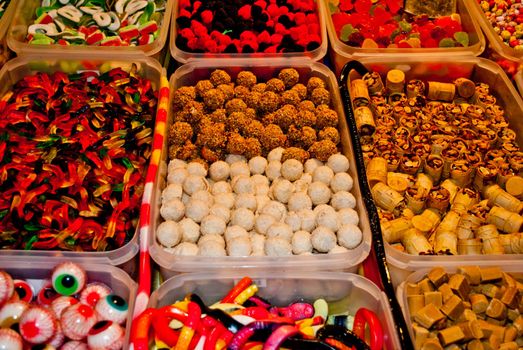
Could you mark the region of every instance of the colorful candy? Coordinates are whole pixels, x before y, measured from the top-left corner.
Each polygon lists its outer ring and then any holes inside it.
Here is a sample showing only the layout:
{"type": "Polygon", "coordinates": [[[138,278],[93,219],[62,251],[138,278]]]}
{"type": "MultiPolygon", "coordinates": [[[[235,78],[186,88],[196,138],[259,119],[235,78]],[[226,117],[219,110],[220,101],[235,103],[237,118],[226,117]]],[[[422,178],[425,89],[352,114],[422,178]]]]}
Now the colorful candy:
{"type": "Polygon", "coordinates": [[[20,333],[26,341],[32,344],[42,344],[48,342],[54,335],[57,330],[57,325],[56,327],[57,320],[54,314],[49,310],[39,306],[32,306],[22,314],[19,324],[20,333]]]}
{"type": "Polygon", "coordinates": [[[88,334],[87,341],[88,345],[91,350],[117,350],[122,348],[124,341],[124,329],[118,324],[111,321],[104,320],[97,323],[92,327],[88,334]]]}
{"type": "Polygon", "coordinates": [[[23,345],[21,336],[15,331],[11,329],[7,328],[0,328],[0,350],[23,350],[23,345]]]}
{"type": "Polygon", "coordinates": [[[81,340],[85,338],[90,330],[98,320],[98,316],[92,307],[81,303],[77,303],[66,308],[63,311],[60,318],[64,334],[69,338],[75,340],[81,340]]]}
{"type": "Polygon", "coordinates": [[[28,302],[31,302],[34,296],[34,291],[31,285],[25,281],[23,280],[14,280],[14,290],[18,296],[20,300],[28,302]]]}
{"type": "Polygon", "coordinates": [[[111,289],[106,285],[98,282],[94,282],[87,285],[83,290],[80,296],[80,302],[94,307],[101,298],[103,298],[111,293],[111,289]]]}
{"type": "Polygon", "coordinates": [[[14,293],[14,284],[13,280],[9,274],[3,271],[0,271],[0,307],[4,305],[14,293]]]}
{"type": "Polygon", "coordinates": [[[76,294],[85,287],[86,277],[85,271],[75,264],[70,262],[66,262],[58,265],[54,268],[51,279],[53,287],[57,292],[61,294],[66,296],[76,294]]]}
{"type": "Polygon", "coordinates": [[[492,1],[478,0],[478,2],[485,15],[495,31],[504,44],[514,49],[517,55],[523,53],[523,14],[522,9],[523,5],[521,2],[509,0],[500,0],[492,1]]]}
{"type": "Polygon", "coordinates": [[[96,305],[95,309],[101,320],[108,320],[120,324],[124,323],[127,317],[128,313],[128,307],[127,303],[124,299],[119,296],[112,294],[110,294],[99,300],[96,305]]]}

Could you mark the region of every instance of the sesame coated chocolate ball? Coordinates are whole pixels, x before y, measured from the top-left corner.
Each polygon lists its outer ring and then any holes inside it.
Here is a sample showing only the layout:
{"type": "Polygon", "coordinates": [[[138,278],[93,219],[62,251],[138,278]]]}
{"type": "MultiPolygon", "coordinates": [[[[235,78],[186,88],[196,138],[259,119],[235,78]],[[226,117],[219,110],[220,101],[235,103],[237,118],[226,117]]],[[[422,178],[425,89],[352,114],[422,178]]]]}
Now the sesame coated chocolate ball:
{"type": "Polygon", "coordinates": [[[317,118],[314,112],[308,110],[300,109],[295,119],[295,123],[297,127],[311,126],[309,127],[315,126],[317,118]]]}
{"type": "Polygon", "coordinates": [[[221,91],[217,89],[212,89],[205,92],[203,98],[203,104],[204,102],[206,108],[211,111],[215,110],[219,108],[222,108],[225,101],[225,97],[222,91],[221,91]]]}
{"type": "Polygon", "coordinates": [[[206,124],[201,126],[197,139],[197,144],[202,146],[206,146],[212,149],[217,149],[225,146],[227,139],[225,128],[225,124],[221,123],[212,123],[206,124]]]}
{"type": "Polygon", "coordinates": [[[248,159],[250,159],[254,157],[259,156],[262,154],[262,148],[261,144],[259,140],[255,138],[246,138],[244,144],[244,156],[248,159]]]}
{"type": "Polygon", "coordinates": [[[336,144],[340,143],[340,137],[339,133],[337,129],[333,127],[326,127],[319,132],[318,135],[319,140],[329,140],[336,144]]]}
{"type": "Polygon", "coordinates": [[[231,100],[234,96],[234,88],[232,84],[221,84],[216,88],[219,90],[223,93],[225,97],[225,101],[227,101],[231,100]]]}
{"type": "Polygon", "coordinates": [[[312,93],[313,90],[317,88],[325,88],[325,84],[323,80],[321,78],[317,77],[312,77],[308,80],[307,85],[307,91],[309,94],[312,93]]]}
{"type": "Polygon", "coordinates": [[[229,131],[240,132],[242,131],[251,123],[252,119],[246,116],[245,113],[241,112],[232,112],[227,119],[227,123],[229,131]]]}
{"type": "Polygon", "coordinates": [[[301,136],[299,141],[302,147],[306,149],[308,149],[313,143],[317,141],[317,134],[315,130],[312,127],[304,126],[301,131],[301,136]]]}
{"type": "Polygon", "coordinates": [[[259,107],[259,103],[261,99],[262,93],[254,91],[250,91],[246,96],[245,99],[244,99],[248,107],[256,109],[260,108],[259,107]]]}
{"type": "Polygon", "coordinates": [[[320,141],[314,142],[308,150],[312,158],[316,158],[321,161],[327,161],[330,156],[337,153],[337,149],[336,144],[329,140],[324,140],[320,141]]]}
{"type": "Polygon", "coordinates": [[[299,103],[298,108],[300,111],[303,110],[310,111],[315,113],[316,112],[316,108],[313,102],[309,100],[304,100],[299,103]]]}
{"type": "Polygon", "coordinates": [[[249,71],[241,71],[237,76],[236,80],[236,84],[240,86],[244,86],[248,88],[250,88],[256,84],[257,83],[257,79],[256,75],[249,71]]]}
{"type": "Polygon", "coordinates": [[[327,104],[327,106],[330,102],[330,95],[329,91],[324,88],[317,88],[312,91],[311,96],[311,100],[314,104],[318,105],[327,104]]]}
{"type": "Polygon", "coordinates": [[[284,150],[281,161],[282,163],[289,159],[295,159],[303,163],[308,159],[310,158],[309,152],[306,151],[301,148],[295,147],[289,147],[284,150]]]}
{"type": "Polygon", "coordinates": [[[280,127],[274,124],[270,124],[265,127],[263,134],[262,133],[260,140],[262,145],[265,150],[269,151],[275,148],[284,146],[287,139],[280,127]]]}
{"type": "Polygon", "coordinates": [[[247,104],[241,99],[237,98],[233,98],[233,99],[227,102],[225,106],[225,108],[228,114],[230,114],[236,112],[240,112],[244,111],[247,107],[247,104]]]}
{"type": "Polygon", "coordinates": [[[280,102],[280,96],[274,92],[270,91],[265,91],[264,93],[263,91],[259,104],[259,109],[263,112],[270,112],[274,111],[279,108],[280,102]]]}
{"type": "Polygon", "coordinates": [[[245,147],[245,139],[240,134],[235,132],[231,132],[228,137],[227,144],[227,153],[234,154],[242,155],[244,153],[245,147]]]}
{"type": "Polygon", "coordinates": [[[288,129],[290,125],[294,123],[296,119],[298,114],[296,109],[294,106],[290,105],[285,105],[282,107],[274,112],[274,124],[276,124],[282,128],[283,130],[287,130],[288,129]]]}
{"type": "Polygon", "coordinates": [[[251,91],[254,91],[262,93],[266,91],[266,84],[264,83],[256,83],[251,89],[251,91]]]}
{"type": "Polygon", "coordinates": [[[322,129],[326,127],[336,127],[338,124],[338,115],[334,110],[327,108],[323,108],[325,109],[319,110],[317,108],[316,121],[316,126],[318,129],[322,129]]]}
{"type": "Polygon", "coordinates": [[[297,92],[292,90],[287,90],[283,92],[281,96],[282,98],[282,103],[286,104],[290,104],[296,106],[300,103],[301,100],[297,92]]]}
{"type": "Polygon", "coordinates": [[[185,86],[178,88],[173,94],[173,104],[176,108],[181,109],[183,109],[186,104],[190,101],[194,100],[196,97],[196,90],[194,87],[190,86],[185,86]]]}
{"type": "Polygon", "coordinates": [[[225,109],[221,108],[219,109],[217,109],[210,114],[209,117],[212,122],[217,123],[225,123],[227,120],[227,114],[225,109]]]}
{"type": "Polygon", "coordinates": [[[208,80],[201,80],[196,83],[195,87],[197,96],[201,98],[203,97],[205,92],[214,88],[214,86],[211,82],[211,81],[207,79],[208,80]]]}
{"type": "Polygon", "coordinates": [[[245,100],[250,93],[250,89],[244,86],[235,86],[234,89],[234,96],[235,98],[239,98],[245,100]]]}
{"type": "Polygon", "coordinates": [[[186,141],[191,139],[193,135],[193,130],[190,124],[185,122],[175,122],[170,126],[169,131],[169,142],[174,145],[183,145],[186,141]]]}
{"type": "Polygon", "coordinates": [[[211,73],[210,78],[211,83],[216,87],[221,84],[227,84],[231,82],[231,78],[229,74],[223,70],[217,69],[211,73]]]}
{"type": "Polygon", "coordinates": [[[279,79],[275,78],[271,78],[273,79],[268,80],[266,84],[266,91],[272,91],[277,93],[280,94],[285,90],[285,85],[283,81],[279,79]]]}
{"type": "Polygon", "coordinates": [[[307,87],[304,85],[300,83],[298,83],[291,88],[291,91],[295,91],[297,93],[301,100],[304,100],[307,96],[307,87]]]}
{"type": "Polygon", "coordinates": [[[244,133],[246,137],[260,138],[264,131],[264,127],[262,123],[260,121],[256,120],[252,120],[244,129],[244,133]]]}
{"type": "Polygon", "coordinates": [[[278,77],[282,81],[284,82],[286,88],[290,88],[297,84],[299,80],[299,74],[296,69],[292,68],[286,68],[284,69],[283,69],[279,72],[278,77]]]}

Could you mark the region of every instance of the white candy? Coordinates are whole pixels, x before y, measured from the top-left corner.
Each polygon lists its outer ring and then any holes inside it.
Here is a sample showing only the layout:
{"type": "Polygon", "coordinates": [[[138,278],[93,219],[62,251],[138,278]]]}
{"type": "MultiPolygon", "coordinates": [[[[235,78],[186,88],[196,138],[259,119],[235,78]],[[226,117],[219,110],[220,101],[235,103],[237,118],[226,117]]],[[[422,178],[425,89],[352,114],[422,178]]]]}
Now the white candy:
{"type": "Polygon", "coordinates": [[[313,209],[313,211],[316,216],[321,212],[325,211],[336,212],[333,207],[327,204],[322,204],[317,206],[313,209]]]}
{"type": "Polygon", "coordinates": [[[314,171],[312,175],[312,179],[314,183],[318,181],[322,182],[328,186],[334,176],[334,173],[332,169],[326,166],[318,166],[314,171]]]}
{"type": "MultiPolygon", "coordinates": [[[[220,257],[227,256],[227,254],[224,246],[220,245],[218,242],[214,241],[207,241],[204,243],[198,243],[199,251],[199,255],[201,256],[214,257],[220,257]]],[[[214,235],[209,235],[212,236],[216,236],[214,235]]]]}
{"type": "Polygon", "coordinates": [[[207,175],[207,170],[204,166],[204,165],[198,162],[192,162],[187,165],[188,174],[202,177],[206,177],[207,175]]]}
{"type": "Polygon", "coordinates": [[[257,195],[255,196],[257,205],[256,208],[256,213],[261,212],[261,211],[266,204],[272,200],[266,195],[257,195]]]}
{"type": "Polygon", "coordinates": [[[230,209],[233,208],[235,201],[235,195],[232,193],[225,193],[217,195],[214,198],[214,203],[222,205],[230,209]]]}
{"type": "Polygon", "coordinates": [[[323,226],[333,231],[337,231],[339,226],[338,220],[338,216],[336,212],[336,211],[331,208],[331,210],[322,210],[317,213],[316,218],[316,222],[318,226],[323,226]]]}
{"type": "Polygon", "coordinates": [[[245,162],[241,161],[239,162],[235,162],[231,164],[230,169],[230,178],[233,179],[233,178],[241,175],[245,176],[250,177],[250,170],[248,164],[245,162]]]}
{"type": "Polygon", "coordinates": [[[269,187],[269,180],[265,175],[259,174],[255,174],[251,176],[251,180],[252,180],[255,186],[262,185],[269,187]]]}
{"type": "Polygon", "coordinates": [[[276,201],[271,201],[265,205],[262,209],[261,213],[263,214],[267,214],[274,217],[277,221],[279,221],[283,219],[286,214],[287,210],[284,204],[281,203],[276,201]]]}
{"type": "Polygon", "coordinates": [[[293,232],[300,230],[301,226],[301,220],[299,216],[296,212],[290,211],[292,212],[289,212],[285,219],[285,223],[290,226],[293,232]]]}
{"type": "Polygon", "coordinates": [[[228,179],[230,174],[230,167],[228,163],[223,161],[217,161],[212,164],[211,165],[209,169],[210,178],[214,181],[223,181],[228,179]]]}
{"type": "Polygon", "coordinates": [[[180,199],[174,199],[169,201],[162,203],[160,210],[161,215],[164,220],[168,220],[179,221],[184,215],[186,209],[184,205],[180,199]]]}
{"type": "Polygon", "coordinates": [[[240,155],[232,154],[228,154],[226,157],[225,161],[230,165],[237,162],[245,162],[247,161],[245,157],[240,155]]]}
{"type": "Polygon", "coordinates": [[[183,194],[183,189],[181,184],[177,183],[171,183],[163,190],[161,196],[161,200],[162,202],[166,202],[175,199],[181,199],[183,194]]]}
{"type": "Polygon", "coordinates": [[[292,241],[291,241],[293,253],[297,255],[300,254],[307,252],[312,252],[311,234],[309,232],[303,231],[298,231],[293,234],[292,241]]]}
{"type": "Polygon", "coordinates": [[[252,251],[251,256],[265,256],[265,249],[264,249],[266,237],[264,235],[258,234],[253,234],[252,236],[251,234],[251,239],[252,251]]]}
{"type": "Polygon", "coordinates": [[[185,180],[189,174],[186,168],[176,168],[171,171],[169,171],[167,177],[167,181],[169,184],[174,183],[183,184],[185,180]]]}
{"type": "Polygon", "coordinates": [[[186,242],[195,243],[198,239],[200,235],[200,226],[190,218],[183,218],[178,224],[180,228],[182,235],[182,241],[186,242]]]}
{"type": "Polygon", "coordinates": [[[349,251],[347,248],[337,245],[334,248],[329,251],[329,254],[334,254],[345,253],[349,251]]]}
{"type": "Polygon", "coordinates": [[[255,185],[255,194],[258,195],[268,195],[270,191],[270,188],[268,184],[267,185],[263,184],[259,184],[255,185]]]}
{"type": "Polygon", "coordinates": [[[182,242],[173,249],[173,254],[177,256],[194,256],[198,255],[199,251],[199,249],[197,245],[193,243],[187,242],[182,242]]]}
{"type": "Polygon", "coordinates": [[[333,195],[331,201],[331,205],[337,210],[339,210],[345,208],[355,208],[356,204],[356,200],[352,193],[345,191],[339,191],[333,195]]]}
{"type": "Polygon", "coordinates": [[[261,214],[255,218],[255,231],[261,234],[266,234],[268,229],[272,224],[276,222],[276,220],[273,216],[266,214],[261,214]]]}
{"type": "Polygon", "coordinates": [[[220,235],[224,233],[225,232],[226,222],[221,218],[217,216],[213,215],[207,215],[207,216],[203,218],[201,222],[200,227],[201,234],[205,235],[210,234],[220,235]]]}
{"type": "Polygon", "coordinates": [[[158,242],[164,246],[169,248],[175,246],[180,242],[182,235],[181,231],[177,223],[171,220],[162,222],[157,228],[157,232],[156,235],[158,242]]]}
{"type": "Polygon", "coordinates": [[[273,183],[271,187],[272,197],[282,203],[287,203],[290,197],[294,191],[294,186],[289,180],[281,178],[277,179],[273,183]]]}
{"type": "Polygon", "coordinates": [[[303,164],[299,161],[295,159],[288,159],[282,164],[281,171],[282,176],[286,179],[290,181],[294,181],[299,179],[302,176],[303,172],[303,164]]]}
{"type": "Polygon", "coordinates": [[[249,234],[243,227],[236,225],[232,226],[230,226],[226,228],[224,236],[225,236],[225,241],[228,243],[239,238],[245,237],[249,237],[249,234]]]}
{"type": "Polygon", "coordinates": [[[269,179],[269,180],[273,181],[279,177],[281,176],[281,168],[282,164],[278,161],[270,161],[267,166],[266,171],[266,175],[269,179]]]}
{"type": "Polygon", "coordinates": [[[347,157],[339,153],[337,154],[332,155],[328,158],[327,165],[336,173],[345,172],[349,170],[349,161],[347,157]]]}
{"type": "Polygon", "coordinates": [[[234,176],[231,182],[231,186],[232,186],[234,192],[237,194],[247,193],[254,194],[254,185],[250,177],[251,176],[245,175],[234,176]]]}
{"type": "Polygon", "coordinates": [[[191,199],[197,199],[207,203],[209,205],[207,206],[212,206],[214,201],[214,198],[212,194],[206,190],[200,190],[192,194],[191,199]]]}
{"type": "Polygon", "coordinates": [[[313,158],[311,158],[306,161],[304,165],[304,172],[312,175],[315,169],[318,167],[323,165],[323,163],[317,159],[313,158]]]}
{"type": "Polygon", "coordinates": [[[185,206],[187,205],[191,198],[192,197],[185,193],[183,193],[181,198],[182,202],[185,206]]]}
{"type": "Polygon", "coordinates": [[[172,159],[174,160],[170,160],[168,164],[168,173],[172,172],[174,169],[179,168],[186,168],[187,166],[187,162],[179,159],[172,159]]]}
{"type": "Polygon", "coordinates": [[[314,212],[310,209],[302,209],[297,212],[297,213],[300,218],[301,222],[301,230],[307,231],[308,232],[312,232],[313,230],[316,226],[316,216],[314,212]]]}
{"type": "Polygon", "coordinates": [[[231,213],[229,208],[220,204],[214,204],[210,209],[209,214],[217,216],[221,218],[227,223],[230,221],[230,217],[231,213]]]}
{"type": "Polygon", "coordinates": [[[200,200],[195,199],[191,199],[188,203],[186,207],[185,213],[186,217],[190,218],[194,221],[198,223],[202,221],[204,217],[208,215],[209,211],[209,207],[208,204],[200,200]]]}
{"type": "Polygon", "coordinates": [[[246,208],[252,211],[255,211],[257,207],[257,203],[256,198],[253,194],[247,193],[243,193],[236,196],[235,204],[235,208],[246,208]]]}
{"type": "Polygon", "coordinates": [[[190,195],[191,195],[196,192],[202,190],[207,190],[208,188],[208,184],[204,177],[193,175],[188,175],[183,184],[183,188],[186,193],[190,195]]]}
{"type": "Polygon", "coordinates": [[[316,181],[311,184],[308,189],[308,194],[313,204],[316,205],[324,204],[328,203],[331,197],[331,192],[329,188],[325,183],[318,181],[316,181]]]}
{"type": "Polygon", "coordinates": [[[357,212],[353,209],[351,208],[344,208],[338,211],[338,216],[339,224],[342,225],[350,224],[357,225],[359,224],[359,216],[357,212]]]}
{"type": "Polygon", "coordinates": [[[349,191],[352,189],[353,185],[353,178],[348,173],[344,172],[340,172],[340,173],[335,174],[333,178],[330,183],[330,186],[333,192],[345,191],[349,191]]]}
{"type": "Polygon", "coordinates": [[[312,182],[312,175],[307,173],[304,173],[300,178],[294,182],[295,188],[295,192],[305,192],[307,191],[309,186],[312,182]]]}
{"type": "Polygon", "coordinates": [[[244,256],[249,256],[251,255],[252,247],[250,239],[248,235],[247,237],[241,237],[234,240],[228,242],[227,247],[227,251],[229,256],[237,256],[235,257],[244,256]]]}
{"type": "Polygon", "coordinates": [[[219,235],[204,235],[203,237],[202,235],[198,241],[198,245],[201,246],[202,244],[206,244],[210,242],[214,242],[219,244],[220,246],[224,248],[226,244],[224,239],[223,236],[219,235]]]}
{"type": "Polygon", "coordinates": [[[231,224],[234,225],[238,225],[242,227],[247,231],[251,230],[254,226],[255,217],[253,212],[245,208],[241,208],[234,210],[232,213],[231,220],[231,224]]]}
{"type": "Polygon", "coordinates": [[[337,242],[336,236],[333,231],[326,227],[318,226],[312,233],[311,237],[311,241],[313,248],[322,253],[326,253],[333,249],[336,245],[336,240],[337,242]]]}
{"type": "Polygon", "coordinates": [[[342,246],[349,249],[353,249],[357,247],[361,243],[363,236],[362,232],[358,226],[351,224],[347,224],[342,226],[341,226],[337,233],[338,243],[342,246]]]}
{"type": "Polygon", "coordinates": [[[305,192],[296,192],[298,193],[293,193],[289,199],[288,203],[288,207],[289,211],[298,211],[302,209],[312,209],[312,201],[308,194],[305,192]]]}
{"type": "Polygon", "coordinates": [[[232,191],[232,189],[230,183],[226,181],[220,181],[216,182],[212,185],[211,192],[214,196],[217,196],[224,193],[231,193],[232,191]]]}
{"type": "Polygon", "coordinates": [[[274,237],[278,237],[290,242],[292,238],[293,232],[292,228],[287,224],[285,223],[279,222],[275,222],[268,228],[267,233],[267,237],[269,238],[274,237]]]}
{"type": "Polygon", "coordinates": [[[271,238],[267,238],[265,241],[265,254],[268,256],[288,256],[292,255],[292,247],[290,242],[280,238],[275,237],[271,238]]]}
{"type": "Polygon", "coordinates": [[[266,158],[260,156],[256,156],[256,157],[251,158],[248,163],[250,169],[250,173],[253,174],[262,174],[264,173],[267,166],[268,162],[266,158]]]}
{"type": "Polygon", "coordinates": [[[274,161],[281,162],[282,157],[285,150],[285,149],[281,147],[277,147],[269,152],[267,158],[267,159],[269,162],[274,161]]]}

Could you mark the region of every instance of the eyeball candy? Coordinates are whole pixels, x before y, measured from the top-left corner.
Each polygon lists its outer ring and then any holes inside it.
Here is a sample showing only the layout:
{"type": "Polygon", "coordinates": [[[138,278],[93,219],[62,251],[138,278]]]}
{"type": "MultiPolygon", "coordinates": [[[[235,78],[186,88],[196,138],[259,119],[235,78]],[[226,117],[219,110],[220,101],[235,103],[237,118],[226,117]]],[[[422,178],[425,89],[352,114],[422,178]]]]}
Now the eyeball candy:
{"type": "MultiPolygon", "coordinates": [[[[57,329],[53,336],[49,341],[47,345],[50,347],[49,350],[53,350],[58,348],[63,344],[65,340],[65,336],[62,330],[60,322],[56,322],[57,329]]],[[[47,348],[43,349],[47,350],[47,348]]]]}
{"type": "Polygon", "coordinates": [[[32,344],[42,344],[48,342],[54,335],[57,330],[57,320],[51,311],[39,306],[32,306],[25,311],[21,316],[19,325],[20,333],[24,340],[32,344]]]}
{"type": "Polygon", "coordinates": [[[124,299],[119,296],[111,294],[99,300],[95,307],[96,311],[100,317],[100,320],[107,320],[112,321],[119,324],[123,324],[126,320],[128,313],[128,304],[124,299]]]}
{"type": "Polygon", "coordinates": [[[24,280],[15,279],[13,282],[14,282],[14,290],[18,296],[20,300],[28,302],[31,302],[35,294],[33,288],[29,283],[24,280]]]}
{"type": "Polygon", "coordinates": [[[10,299],[14,292],[14,284],[13,280],[10,275],[6,272],[4,271],[0,271],[0,307],[3,305],[10,299]]]}
{"type": "Polygon", "coordinates": [[[78,301],[76,298],[69,296],[61,296],[53,300],[51,304],[51,308],[57,317],[61,317],[63,310],[70,306],[78,303],[78,301]]]}
{"type": "Polygon", "coordinates": [[[7,328],[0,328],[0,350],[22,350],[23,346],[22,337],[15,331],[11,329],[7,328]]]}
{"type": "Polygon", "coordinates": [[[64,334],[69,338],[73,340],[81,340],[85,338],[91,328],[98,320],[97,314],[92,307],[81,303],[76,304],[68,307],[62,312],[61,318],[60,318],[64,334]]]}
{"type": "Polygon", "coordinates": [[[108,295],[112,293],[111,288],[104,284],[99,282],[88,283],[80,295],[80,302],[90,306],[94,307],[99,300],[108,295]]]}
{"type": "Polygon", "coordinates": [[[123,348],[124,338],[124,329],[118,324],[108,320],[104,320],[97,323],[92,327],[88,334],[87,339],[88,346],[90,350],[117,350],[123,348]]]}
{"type": "Polygon", "coordinates": [[[43,286],[38,293],[37,298],[38,305],[47,306],[51,305],[52,301],[58,297],[59,297],[59,295],[53,287],[51,280],[47,280],[44,284],[43,286]]]}
{"type": "Polygon", "coordinates": [[[69,262],[65,262],[56,266],[53,271],[51,279],[53,287],[59,294],[64,295],[73,295],[81,291],[85,286],[87,277],[85,271],[79,266],[73,263],[69,262]]]}
{"type": "Polygon", "coordinates": [[[87,344],[79,341],[70,341],[64,344],[63,344],[60,350],[89,350],[87,344]]]}
{"type": "Polygon", "coordinates": [[[5,304],[0,310],[0,328],[11,328],[15,325],[18,324],[23,313],[29,308],[29,304],[24,301],[19,300],[17,301],[11,301],[5,304]]]}

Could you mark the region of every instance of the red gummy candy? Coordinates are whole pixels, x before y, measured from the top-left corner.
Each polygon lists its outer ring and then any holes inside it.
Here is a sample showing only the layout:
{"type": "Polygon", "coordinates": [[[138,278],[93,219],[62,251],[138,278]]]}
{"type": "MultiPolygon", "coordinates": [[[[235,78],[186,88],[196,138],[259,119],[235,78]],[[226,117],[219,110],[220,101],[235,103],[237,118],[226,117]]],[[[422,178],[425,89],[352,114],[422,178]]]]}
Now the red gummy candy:
{"type": "Polygon", "coordinates": [[[385,0],[385,2],[391,14],[393,15],[397,14],[402,7],[403,5],[403,1],[401,0],[385,0]]]}
{"type": "Polygon", "coordinates": [[[268,31],[266,30],[263,31],[263,32],[258,35],[258,41],[261,43],[269,43],[271,41],[271,37],[268,31]]]}
{"type": "Polygon", "coordinates": [[[247,5],[249,4],[242,6],[238,11],[238,15],[245,20],[250,19],[251,15],[251,5],[247,5]]]}
{"type": "Polygon", "coordinates": [[[355,2],[354,7],[357,13],[369,13],[371,9],[372,5],[372,4],[371,0],[359,0],[355,2]]]}
{"type": "Polygon", "coordinates": [[[306,15],[304,13],[300,12],[298,13],[296,13],[294,17],[294,22],[295,20],[296,25],[301,25],[306,23],[306,15]]]}
{"type": "Polygon", "coordinates": [[[213,19],[213,15],[212,11],[208,10],[206,10],[201,13],[202,22],[207,25],[212,23],[213,19]]]}
{"type": "Polygon", "coordinates": [[[353,5],[351,0],[340,0],[339,7],[340,10],[346,12],[347,12],[353,9],[353,5]]]}
{"type": "Polygon", "coordinates": [[[208,35],[208,31],[206,27],[202,24],[199,22],[195,20],[192,20],[191,23],[191,28],[196,36],[201,37],[207,35],[208,35]]]}
{"type": "Polygon", "coordinates": [[[374,9],[374,24],[377,26],[382,26],[390,20],[392,19],[392,17],[391,13],[380,6],[379,6],[374,9]]]}

